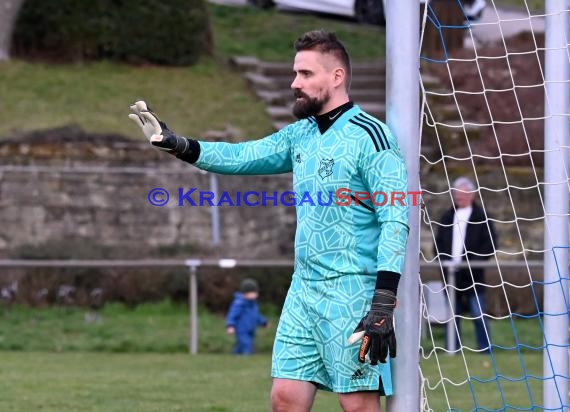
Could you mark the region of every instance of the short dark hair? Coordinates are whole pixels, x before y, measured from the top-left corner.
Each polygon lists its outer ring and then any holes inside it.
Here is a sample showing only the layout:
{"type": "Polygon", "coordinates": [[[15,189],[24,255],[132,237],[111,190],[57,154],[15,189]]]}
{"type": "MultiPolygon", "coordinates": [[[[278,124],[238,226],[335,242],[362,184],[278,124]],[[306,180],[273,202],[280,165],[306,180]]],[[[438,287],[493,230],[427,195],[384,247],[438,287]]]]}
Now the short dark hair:
{"type": "Polygon", "coordinates": [[[322,30],[316,30],[305,33],[293,43],[296,51],[315,50],[325,54],[331,54],[341,62],[346,72],[346,88],[349,89],[352,75],[350,58],[345,47],[337,37],[335,33],[322,30]]]}

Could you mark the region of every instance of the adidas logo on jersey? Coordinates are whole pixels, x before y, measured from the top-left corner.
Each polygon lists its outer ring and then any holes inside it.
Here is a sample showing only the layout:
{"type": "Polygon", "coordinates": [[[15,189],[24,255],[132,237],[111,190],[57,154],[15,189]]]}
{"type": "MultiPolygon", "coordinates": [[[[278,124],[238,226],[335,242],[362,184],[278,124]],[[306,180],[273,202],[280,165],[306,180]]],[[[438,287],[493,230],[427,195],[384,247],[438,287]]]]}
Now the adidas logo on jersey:
{"type": "Polygon", "coordinates": [[[363,379],[365,378],[365,374],[363,373],[361,369],[357,369],[353,374],[350,379],[353,380],[363,379]]]}

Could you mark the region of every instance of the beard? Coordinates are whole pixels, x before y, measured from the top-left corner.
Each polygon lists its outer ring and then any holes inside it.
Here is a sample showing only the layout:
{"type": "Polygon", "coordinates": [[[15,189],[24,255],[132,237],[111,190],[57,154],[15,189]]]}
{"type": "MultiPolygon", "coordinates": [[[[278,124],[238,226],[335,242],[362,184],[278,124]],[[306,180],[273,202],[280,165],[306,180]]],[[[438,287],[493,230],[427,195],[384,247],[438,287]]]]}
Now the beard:
{"type": "Polygon", "coordinates": [[[307,95],[301,91],[295,90],[294,94],[295,98],[301,98],[301,100],[296,100],[292,110],[294,115],[299,119],[304,119],[309,117],[314,116],[321,112],[326,103],[330,100],[330,95],[327,93],[320,99],[316,97],[312,98],[307,95]]]}

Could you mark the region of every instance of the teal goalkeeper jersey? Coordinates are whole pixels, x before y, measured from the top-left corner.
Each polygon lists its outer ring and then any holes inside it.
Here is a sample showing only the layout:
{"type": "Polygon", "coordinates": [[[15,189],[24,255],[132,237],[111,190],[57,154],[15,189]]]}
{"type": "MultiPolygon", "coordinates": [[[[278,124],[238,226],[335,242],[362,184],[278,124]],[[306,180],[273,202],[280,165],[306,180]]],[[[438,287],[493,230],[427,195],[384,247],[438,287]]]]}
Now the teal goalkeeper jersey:
{"type": "Polygon", "coordinates": [[[293,187],[295,194],[297,225],[295,240],[295,275],[308,280],[322,280],[350,274],[376,275],[377,271],[389,271],[402,274],[408,233],[408,206],[411,200],[407,194],[407,175],[403,158],[396,140],[386,125],[364,112],[356,105],[339,117],[322,135],[313,116],[293,123],[281,130],[260,140],[234,144],[219,142],[200,142],[201,153],[194,165],[202,169],[222,174],[239,174],[248,175],[293,173],[293,187]]]}

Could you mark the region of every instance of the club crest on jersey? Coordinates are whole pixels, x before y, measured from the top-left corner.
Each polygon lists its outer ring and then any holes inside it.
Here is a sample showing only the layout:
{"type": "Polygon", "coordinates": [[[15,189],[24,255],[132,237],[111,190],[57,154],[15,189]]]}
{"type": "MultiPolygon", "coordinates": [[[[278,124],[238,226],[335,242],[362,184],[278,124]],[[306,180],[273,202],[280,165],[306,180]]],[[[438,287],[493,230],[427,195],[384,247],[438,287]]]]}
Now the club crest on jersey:
{"type": "Polygon", "coordinates": [[[319,176],[324,180],[328,176],[332,175],[333,171],[332,169],[334,165],[334,159],[324,159],[320,161],[320,165],[318,171],[319,176]]]}
{"type": "Polygon", "coordinates": [[[297,153],[295,159],[296,163],[300,163],[302,162],[300,153],[297,153]]]}

